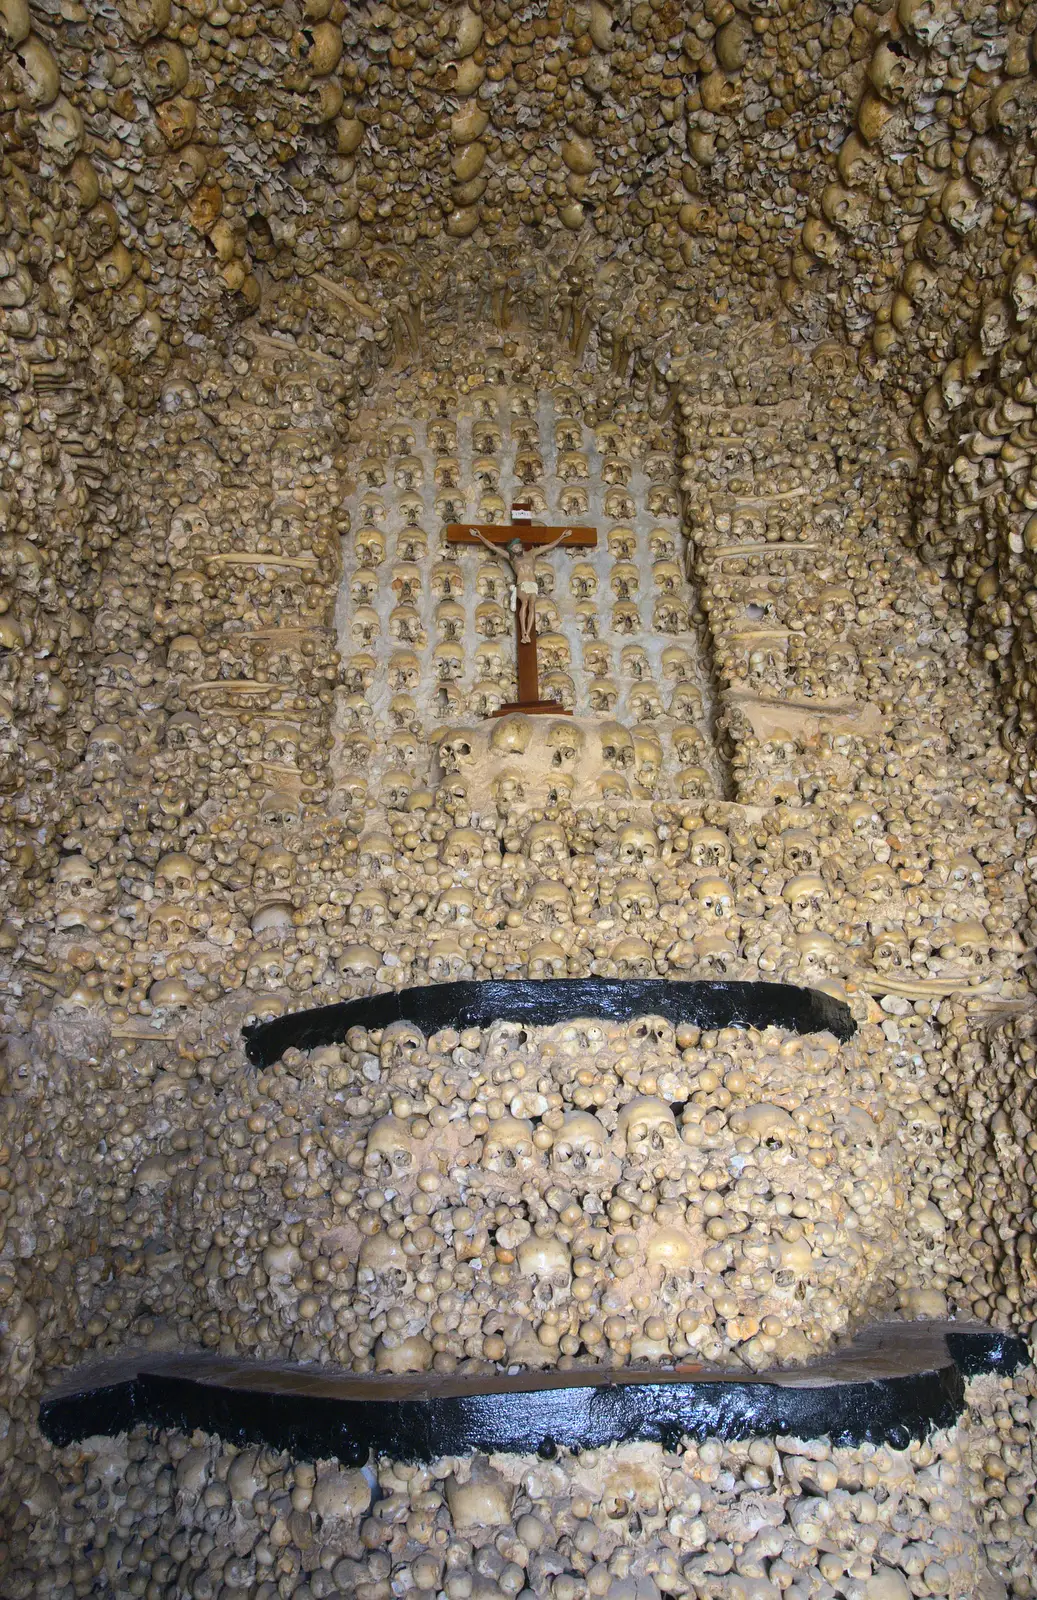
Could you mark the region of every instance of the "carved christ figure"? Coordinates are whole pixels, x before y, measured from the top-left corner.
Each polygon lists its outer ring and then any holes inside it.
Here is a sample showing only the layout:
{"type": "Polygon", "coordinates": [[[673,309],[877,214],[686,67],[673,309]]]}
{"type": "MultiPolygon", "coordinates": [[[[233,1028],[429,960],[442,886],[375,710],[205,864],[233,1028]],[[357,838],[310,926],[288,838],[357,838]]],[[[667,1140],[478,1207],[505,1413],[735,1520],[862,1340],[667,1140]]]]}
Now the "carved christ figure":
{"type": "MultiPolygon", "coordinates": [[[[508,561],[513,571],[514,579],[510,593],[511,610],[517,613],[520,643],[528,644],[534,640],[536,629],[536,601],[538,590],[535,568],[535,555],[532,549],[527,549],[519,538],[513,539],[504,547],[493,543],[473,527],[470,531],[491,553],[508,561]]],[[[568,537],[572,530],[566,527],[558,537],[549,544],[536,547],[538,554],[548,554],[568,537]]]]}

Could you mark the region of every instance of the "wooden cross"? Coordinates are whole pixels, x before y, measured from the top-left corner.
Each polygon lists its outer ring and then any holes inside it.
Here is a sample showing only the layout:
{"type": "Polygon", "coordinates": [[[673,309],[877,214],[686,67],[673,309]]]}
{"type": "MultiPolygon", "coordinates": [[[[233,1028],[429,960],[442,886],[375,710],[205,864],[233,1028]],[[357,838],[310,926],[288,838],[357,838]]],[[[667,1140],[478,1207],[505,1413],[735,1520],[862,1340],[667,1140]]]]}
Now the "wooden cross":
{"type": "Polygon", "coordinates": [[[506,547],[514,541],[520,544],[524,553],[541,546],[594,548],[597,542],[595,529],[587,526],[556,527],[532,525],[527,506],[517,501],[512,509],[513,520],[510,525],[486,524],[448,524],[447,541],[454,544],[487,544],[501,547],[502,556],[511,561],[515,580],[512,586],[516,625],[518,700],[502,707],[492,715],[500,717],[511,713],[566,715],[570,713],[557,701],[540,699],[537,654],[537,637],[534,593],[519,592],[534,583],[531,561],[527,571],[517,551],[514,560],[506,554],[506,547]]]}

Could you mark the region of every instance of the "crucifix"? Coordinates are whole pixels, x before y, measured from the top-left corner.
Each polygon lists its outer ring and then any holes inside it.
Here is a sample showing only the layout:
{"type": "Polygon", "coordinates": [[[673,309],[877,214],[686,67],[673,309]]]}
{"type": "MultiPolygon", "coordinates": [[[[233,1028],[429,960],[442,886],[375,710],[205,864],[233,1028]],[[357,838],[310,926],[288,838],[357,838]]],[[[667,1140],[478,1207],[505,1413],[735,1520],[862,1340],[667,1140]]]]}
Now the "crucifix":
{"type": "Polygon", "coordinates": [[[587,526],[547,527],[532,524],[530,508],[521,501],[512,506],[511,525],[482,524],[478,525],[448,524],[447,541],[454,544],[481,544],[508,563],[512,570],[511,607],[515,614],[517,661],[518,701],[501,708],[492,715],[501,716],[514,713],[570,715],[558,701],[540,699],[537,657],[536,603],[537,589],[534,550],[542,546],[545,552],[558,547],[596,547],[596,529],[587,526]]]}

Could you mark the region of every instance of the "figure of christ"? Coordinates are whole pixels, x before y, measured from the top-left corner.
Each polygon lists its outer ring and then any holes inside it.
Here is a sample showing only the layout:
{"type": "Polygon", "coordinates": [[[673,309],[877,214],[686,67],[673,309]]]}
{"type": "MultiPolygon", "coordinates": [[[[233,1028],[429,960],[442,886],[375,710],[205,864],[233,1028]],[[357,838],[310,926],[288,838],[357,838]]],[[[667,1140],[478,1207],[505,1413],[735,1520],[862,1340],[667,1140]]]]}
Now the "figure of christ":
{"type": "MultiPolygon", "coordinates": [[[[492,553],[507,560],[512,568],[514,579],[511,589],[511,610],[517,613],[520,643],[527,644],[534,641],[536,630],[536,600],[538,593],[534,551],[525,547],[519,538],[513,539],[504,547],[493,543],[473,527],[470,532],[492,553]]],[[[560,545],[573,531],[565,527],[557,539],[546,545],[536,547],[537,553],[544,555],[560,545]]]]}

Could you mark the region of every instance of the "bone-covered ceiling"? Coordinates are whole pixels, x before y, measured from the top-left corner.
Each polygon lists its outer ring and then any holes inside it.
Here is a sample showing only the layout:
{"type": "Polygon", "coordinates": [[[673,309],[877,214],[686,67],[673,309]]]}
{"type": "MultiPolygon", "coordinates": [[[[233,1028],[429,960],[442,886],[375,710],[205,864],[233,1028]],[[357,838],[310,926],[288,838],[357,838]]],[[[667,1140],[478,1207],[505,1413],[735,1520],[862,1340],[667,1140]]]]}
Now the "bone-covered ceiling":
{"type": "MultiPolygon", "coordinates": [[[[119,6],[2,0],[0,30],[7,43],[1,81],[11,227],[27,185],[42,199],[34,271],[52,275],[55,294],[80,295],[119,334],[120,352],[129,361],[255,313],[280,280],[326,276],[365,303],[373,274],[396,304],[420,304],[438,275],[470,270],[505,280],[528,252],[591,293],[621,267],[653,281],[699,321],[737,304],[758,315],[783,306],[793,329],[849,339],[870,372],[913,391],[971,328],[986,298],[1002,295],[1032,247],[1035,7],[919,0],[884,6],[715,0],[707,5],[477,1],[459,7],[420,0],[355,6],[332,0],[246,5],[243,0],[126,0],[119,6]]],[[[5,302],[16,307],[19,291],[6,279],[5,302]]]]}

